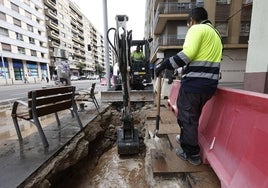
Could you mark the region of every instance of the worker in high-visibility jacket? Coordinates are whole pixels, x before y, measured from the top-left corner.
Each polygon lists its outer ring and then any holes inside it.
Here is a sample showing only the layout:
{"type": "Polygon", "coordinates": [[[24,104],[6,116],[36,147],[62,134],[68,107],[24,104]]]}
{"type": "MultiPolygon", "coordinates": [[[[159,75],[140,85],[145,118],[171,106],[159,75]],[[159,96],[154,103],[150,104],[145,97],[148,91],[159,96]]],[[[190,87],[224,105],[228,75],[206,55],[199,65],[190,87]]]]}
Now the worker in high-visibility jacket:
{"type": "Polygon", "coordinates": [[[178,112],[177,120],[182,132],[175,138],[181,147],[176,150],[176,155],[194,165],[199,165],[203,162],[200,157],[200,148],[198,142],[198,129],[199,119],[202,109],[205,104],[213,95],[217,89],[220,72],[220,64],[222,57],[222,52],[223,46],[219,32],[214,28],[208,18],[207,11],[202,7],[198,7],[191,10],[188,22],[189,29],[187,32],[182,51],[156,65],[155,72],[157,77],[165,69],[173,70],[185,66],[181,81],[181,85],[177,100],[178,112]]]}

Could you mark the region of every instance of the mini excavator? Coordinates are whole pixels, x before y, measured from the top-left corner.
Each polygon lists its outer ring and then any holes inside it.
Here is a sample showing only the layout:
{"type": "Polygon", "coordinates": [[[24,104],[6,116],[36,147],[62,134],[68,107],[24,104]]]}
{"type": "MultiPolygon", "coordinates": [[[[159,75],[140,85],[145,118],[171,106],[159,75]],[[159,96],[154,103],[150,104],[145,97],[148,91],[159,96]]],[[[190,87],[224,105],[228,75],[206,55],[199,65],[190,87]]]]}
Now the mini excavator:
{"type": "MultiPolygon", "coordinates": [[[[128,31],[126,25],[127,20],[128,22],[128,16],[124,15],[117,15],[115,19],[117,28],[113,28],[108,30],[107,34],[109,37],[109,30],[113,29],[115,33],[114,38],[114,45],[110,42],[108,37],[108,41],[112,47],[115,52],[117,59],[120,76],[120,81],[116,83],[120,83],[120,89],[122,92],[121,96],[123,97],[123,106],[121,110],[121,119],[122,125],[117,131],[118,154],[135,154],[139,153],[139,134],[138,129],[134,127],[133,116],[131,110],[131,99],[130,101],[131,94],[131,90],[134,87],[141,86],[145,83],[151,81],[147,81],[146,76],[150,75],[149,71],[149,61],[139,62],[139,64],[135,64],[131,59],[131,46],[142,45],[148,45],[151,40],[132,40],[132,31],[128,31]]],[[[144,87],[139,87],[142,89],[144,87]]]]}

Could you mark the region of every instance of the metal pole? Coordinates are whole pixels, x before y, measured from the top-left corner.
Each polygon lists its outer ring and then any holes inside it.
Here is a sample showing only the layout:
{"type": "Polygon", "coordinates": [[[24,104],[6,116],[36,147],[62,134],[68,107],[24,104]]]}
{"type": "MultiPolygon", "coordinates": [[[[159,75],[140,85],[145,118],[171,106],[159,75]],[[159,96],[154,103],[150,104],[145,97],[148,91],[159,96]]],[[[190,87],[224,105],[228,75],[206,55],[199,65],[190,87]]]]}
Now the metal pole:
{"type": "Polygon", "coordinates": [[[108,38],[107,35],[108,28],[107,13],[107,0],[103,0],[103,11],[104,27],[104,35],[105,51],[105,58],[106,72],[107,88],[108,91],[110,87],[110,71],[109,54],[108,38]]]}
{"type": "Polygon", "coordinates": [[[7,84],[7,80],[6,69],[4,61],[3,54],[1,52],[1,57],[2,63],[3,71],[5,71],[5,76],[6,86],[7,84]]]}

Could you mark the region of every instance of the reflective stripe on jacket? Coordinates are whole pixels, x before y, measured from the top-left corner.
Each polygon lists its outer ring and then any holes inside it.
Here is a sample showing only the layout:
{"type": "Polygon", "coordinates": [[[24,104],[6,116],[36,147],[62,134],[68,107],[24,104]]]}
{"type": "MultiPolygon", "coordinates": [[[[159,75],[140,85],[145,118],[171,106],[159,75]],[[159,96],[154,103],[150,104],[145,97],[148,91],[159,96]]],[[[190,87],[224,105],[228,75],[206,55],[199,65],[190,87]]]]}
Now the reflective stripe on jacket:
{"type": "MultiPolygon", "coordinates": [[[[201,93],[206,92],[213,92],[216,90],[218,83],[220,68],[220,64],[222,57],[222,48],[223,48],[221,40],[217,32],[212,25],[204,24],[195,24],[188,30],[183,47],[183,50],[177,54],[186,64],[186,67],[182,81],[182,87],[184,87],[186,91],[191,92],[201,93]]],[[[169,61],[172,63],[172,60],[169,61]]]]}

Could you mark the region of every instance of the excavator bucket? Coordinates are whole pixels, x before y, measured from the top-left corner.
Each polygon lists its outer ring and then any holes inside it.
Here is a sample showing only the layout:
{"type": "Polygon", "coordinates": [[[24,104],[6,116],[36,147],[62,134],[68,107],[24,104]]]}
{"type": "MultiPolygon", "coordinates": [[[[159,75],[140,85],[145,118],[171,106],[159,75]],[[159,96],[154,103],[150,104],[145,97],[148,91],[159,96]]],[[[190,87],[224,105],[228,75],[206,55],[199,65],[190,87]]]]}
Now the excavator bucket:
{"type": "Polygon", "coordinates": [[[138,129],[136,128],[134,128],[131,132],[127,133],[125,129],[123,128],[119,128],[117,132],[117,144],[118,154],[138,154],[139,152],[139,138],[138,129]],[[127,134],[128,135],[130,136],[128,138],[127,134]]]}

